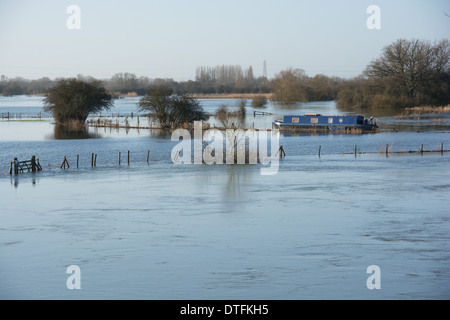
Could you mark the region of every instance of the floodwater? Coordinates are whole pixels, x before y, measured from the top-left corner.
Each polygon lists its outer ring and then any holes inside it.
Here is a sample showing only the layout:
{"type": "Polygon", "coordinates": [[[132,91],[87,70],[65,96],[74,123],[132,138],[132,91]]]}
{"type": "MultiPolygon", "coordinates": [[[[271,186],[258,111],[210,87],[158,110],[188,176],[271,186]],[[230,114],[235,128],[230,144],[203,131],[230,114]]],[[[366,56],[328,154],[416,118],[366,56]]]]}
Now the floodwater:
{"type": "MultiPolygon", "coordinates": [[[[171,150],[177,143],[157,131],[92,128],[74,139],[57,131],[51,119],[0,121],[0,299],[253,299],[450,299],[450,152],[417,152],[423,143],[425,151],[439,151],[442,142],[446,150],[450,148],[450,129],[443,127],[429,129],[429,122],[419,123],[395,134],[390,128],[377,134],[355,135],[315,135],[282,133],[278,136],[287,156],[281,160],[278,174],[271,176],[260,175],[261,165],[174,165],[170,159],[171,150]],[[28,160],[33,154],[39,159],[43,172],[9,176],[9,164],[13,159],[28,160]],[[73,264],[80,268],[81,290],[68,290],[66,269],[73,264]],[[367,267],[379,265],[381,289],[369,290],[367,267]],[[71,166],[67,171],[59,168],[65,155],[71,166]],[[97,167],[91,168],[92,153],[97,154],[97,167]],[[130,150],[130,166],[126,163],[130,150]],[[386,144],[391,152],[385,155],[386,144]],[[146,159],[150,149],[150,163],[146,159]],[[118,164],[119,151],[122,162],[118,164]]],[[[306,104],[283,109],[271,104],[265,109],[278,115],[253,117],[253,109],[248,107],[248,122],[262,127],[281,114],[310,112],[339,114],[334,102],[306,104]]],[[[39,113],[42,99],[33,97],[0,98],[0,112],[39,113]]],[[[118,100],[114,112],[134,113],[136,99],[118,100]]],[[[208,112],[228,101],[203,101],[208,112]]],[[[395,118],[385,118],[386,127],[396,122],[395,118]]]]}

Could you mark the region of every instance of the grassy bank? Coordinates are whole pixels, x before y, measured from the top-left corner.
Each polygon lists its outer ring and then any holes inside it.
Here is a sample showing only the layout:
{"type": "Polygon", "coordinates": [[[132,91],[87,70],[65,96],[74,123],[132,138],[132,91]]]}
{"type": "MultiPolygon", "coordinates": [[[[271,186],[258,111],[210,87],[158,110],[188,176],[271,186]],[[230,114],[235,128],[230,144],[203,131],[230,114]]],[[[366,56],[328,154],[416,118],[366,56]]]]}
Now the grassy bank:
{"type": "Polygon", "coordinates": [[[450,105],[438,107],[430,106],[425,106],[406,108],[405,109],[403,113],[397,116],[398,120],[399,119],[414,117],[418,117],[422,115],[433,114],[446,113],[450,113],[450,105]]]}
{"type": "Polygon", "coordinates": [[[231,94],[192,94],[193,99],[253,99],[257,97],[265,97],[269,99],[272,97],[272,94],[258,94],[260,93],[252,94],[247,94],[249,93],[243,94],[238,94],[235,93],[231,94]]]}

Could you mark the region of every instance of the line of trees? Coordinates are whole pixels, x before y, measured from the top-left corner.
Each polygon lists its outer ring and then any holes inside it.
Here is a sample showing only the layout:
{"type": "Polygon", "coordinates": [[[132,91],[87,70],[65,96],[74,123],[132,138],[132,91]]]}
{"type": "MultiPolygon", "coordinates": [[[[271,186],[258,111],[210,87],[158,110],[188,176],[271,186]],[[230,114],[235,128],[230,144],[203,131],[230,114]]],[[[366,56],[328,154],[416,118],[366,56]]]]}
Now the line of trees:
{"type": "MultiPolygon", "coordinates": [[[[254,78],[252,67],[244,71],[238,66],[222,66],[213,68],[207,67],[198,67],[197,74],[195,80],[183,81],[179,82],[169,78],[159,78],[153,79],[144,76],[138,77],[133,73],[117,73],[110,78],[101,80],[106,89],[110,91],[114,96],[125,95],[131,93],[141,96],[145,95],[149,87],[163,87],[170,88],[177,93],[207,94],[236,93],[271,93],[271,81],[264,77],[254,78]],[[216,69],[221,71],[219,72],[211,71],[216,69]]],[[[53,80],[46,77],[35,80],[29,80],[21,77],[11,78],[2,75],[0,79],[0,95],[8,96],[19,95],[45,95],[61,78],[57,78],[53,80]]],[[[91,81],[96,79],[88,76],[78,75],[76,78],[82,81],[91,81]]]]}
{"type": "MultiPolygon", "coordinates": [[[[280,72],[273,80],[262,77],[254,78],[252,66],[244,70],[239,66],[218,66],[214,67],[201,67],[197,68],[195,80],[178,82],[172,79],[151,79],[147,77],[138,77],[132,73],[118,73],[106,80],[100,80],[108,91],[114,96],[125,95],[131,93],[141,96],[145,95],[149,88],[166,87],[178,94],[188,94],[259,93],[267,94],[274,93],[277,100],[283,103],[291,103],[305,101],[317,101],[332,100],[336,98],[339,84],[344,80],[336,77],[328,77],[324,75],[317,75],[313,77],[308,77],[302,69],[290,69],[280,72]]],[[[47,77],[35,80],[29,80],[22,78],[8,78],[3,75],[0,80],[0,94],[5,96],[20,95],[44,95],[63,78],[52,80],[47,77]]],[[[78,80],[87,82],[97,80],[89,76],[77,75],[78,80]]]]}
{"type": "Polygon", "coordinates": [[[255,77],[252,66],[244,70],[239,65],[222,65],[213,67],[205,66],[198,67],[196,71],[195,83],[190,84],[196,86],[195,93],[204,93],[208,94],[215,93],[219,94],[224,93],[271,93],[271,82],[265,77],[255,77]]]}
{"type": "Polygon", "coordinates": [[[272,100],[276,101],[282,104],[292,104],[297,102],[320,101],[328,101],[336,99],[338,93],[344,82],[343,79],[336,77],[328,77],[324,75],[317,75],[313,77],[308,76],[303,69],[294,69],[290,68],[282,71],[272,80],[272,100]]]}
{"type": "Polygon", "coordinates": [[[5,75],[1,75],[0,80],[0,95],[9,96],[17,95],[21,95],[28,94],[26,95],[39,94],[44,94],[48,92],[48,90],[56,84],[56,81],[46,77],[36,80],[28,80],[21,77],[9,78],[8,79],[5,75]]]}
{"type": "Polygon", "coordinates": [[[448,40],[442,40],[433,44],[427,41],[400,39],[384,48],[380,57],[372,61],[367,67],[362,76],[347,81],[338,93],[337,100],[340,107],[347,108],[392,108],[396,109],[424,105],[446,105],[450,103],[450,44],[448,40]]]}
{"type": "MultiPolygon", "coordinates": [[[[88,116],[92,113],[97,113],[103,110],[108,110],[114,105],[114,98],[99,80],[91,79],[82,80],[73,78],[59,80],[54,87],[50,88],[44,100],[44,111],[52,113],[57,125],[67,128],[67,130],[62,129],[57,131],[64,132],[79,132],[79,129],[84,127],[88,116]]],[[[204,110],[199,101],[186,94],[176,94],[172,89],[164,87],[155,87],[149,89],[146,95],[140,99],[138,107],[140,111],[146,111],[148,117],[159,122],[162,129],[175,129],[183,126],[187,127],[195,121],[204,120],[208,120],[208,115],[204,110]]],[[[243,111],[245,115],[245,109],[243,111]]]]}
{"type": "MultiPolygon", "coordinates": [[[[100,82],[114,96],[132,93],[141,96],[146,95],[149,88],[167,88],[178,94],[265,93],[271,93],[271,99],[281,104],[290,104],[299,102],[336,100],[340,108],[346,109],[359,108],[398,108],[425,105],[446,105],[450,103],[450,44],[448,40],[431,43],[429,41],[400,39],[384,48],[380,56],[369,64],[361,76],[349,79],[319,75],[309,77],[304,70],[291,68],[281,71],[272,80],[265,77],[255,77],[252,66],[245,69],[237,65],[203,66],[197,68],[195,80],[179,82],[169,79],[151,79],[147,77],[138,77],[132,73],[118,73],[109,79],[100,82]]],[[[21,78],[0,77],[0,94],[7,95],[34,94],[47,94],[61,79],[42,78],[37,80],[28,80],[21,78]]],[[[95,78],[78,75],[77,80],[92,82],[95,78]]]]}

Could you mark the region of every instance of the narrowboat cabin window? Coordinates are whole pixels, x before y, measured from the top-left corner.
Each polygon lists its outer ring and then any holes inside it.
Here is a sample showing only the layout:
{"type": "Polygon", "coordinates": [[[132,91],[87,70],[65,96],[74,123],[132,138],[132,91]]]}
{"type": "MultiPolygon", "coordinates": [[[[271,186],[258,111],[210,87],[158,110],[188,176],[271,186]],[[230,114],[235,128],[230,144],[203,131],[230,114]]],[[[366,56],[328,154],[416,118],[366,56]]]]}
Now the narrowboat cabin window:
{"type": "Polygon", "coordinates": [[[311,123],[316,124],[317,124],[319,119],[317,118],[311,118],[311,123]]]}
{"type": "Polygon", "coordinates": [[[343,123],[343,119],[341,117],[339,120],[340,123],[343,123]]]}
{"type": "Polygon", "coordinates": [[[333,123],[333,118],[328,118],[328,123],[331,124],[333,123]]]}
{"type": "Polygon", "coordinates": [[[299,123],[299,118],[297,117],[293,117],[292,119],[292,123],[299,123]]]}

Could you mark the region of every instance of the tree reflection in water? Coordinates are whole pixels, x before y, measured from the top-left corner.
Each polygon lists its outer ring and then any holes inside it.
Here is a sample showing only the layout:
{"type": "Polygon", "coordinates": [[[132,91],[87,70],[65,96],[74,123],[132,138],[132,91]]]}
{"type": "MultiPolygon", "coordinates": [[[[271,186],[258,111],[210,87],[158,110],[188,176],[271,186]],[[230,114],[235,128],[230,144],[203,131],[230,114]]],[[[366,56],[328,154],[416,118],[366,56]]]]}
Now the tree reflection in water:
{"type": "Polygon", "coordinates": [[[89,128],[86,126],[80,126],[68,125],[56,124],[54,128],[54,139],[58,140],[62,140],[85,139],[92,139],[101,138],[101,134],[89,132],[89,128]]]}

